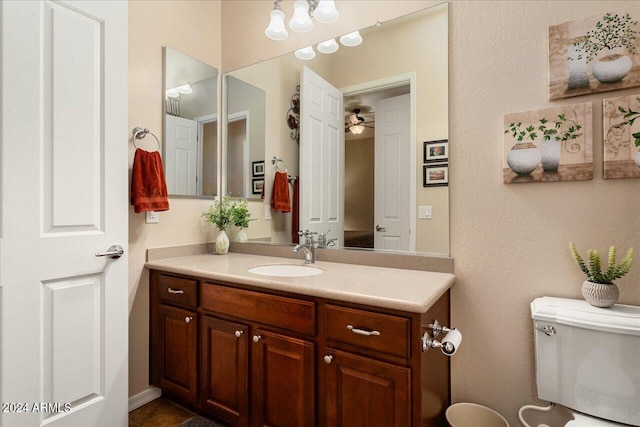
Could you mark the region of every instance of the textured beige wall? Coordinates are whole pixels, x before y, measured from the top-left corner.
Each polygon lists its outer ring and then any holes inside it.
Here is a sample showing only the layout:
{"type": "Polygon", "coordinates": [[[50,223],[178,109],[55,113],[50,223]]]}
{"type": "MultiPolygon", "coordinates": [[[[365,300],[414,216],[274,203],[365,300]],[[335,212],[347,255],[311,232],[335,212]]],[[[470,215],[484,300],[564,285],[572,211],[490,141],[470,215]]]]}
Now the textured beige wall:
{"type": "MultiPolygon", "coordinates": [[[[220,22],[220,1],[137,1],[129,1],[129,128],[136,126],[147,127],[162,140],[163,72],[163,46],[168,45],[219,69],[221,65],[220,22]]],[[[144,268],[146,248],[212,241],[215,237],[212,227],[202,222],[199,215],[210,206],[211,200],[194,200],[170,198],[170,211],[160,212],[160,224],[144,224],[144,213],[135,214],[130,207],[129,223],[129,251],[130,269],[129,273],[130,317],[130,378],[129,391],[132,396],[148,388],[148,275],[144,268]]],[[[152,150],[155,146],[155,141],[150,135],[142,143],[143,147],[152,150]]],[[[130,166],[133,159],[133,147],[130,143],[130,166]]]]}
{"type": "MultiPolygon", "coordinates": [[[[464,342],[452,361],[452,396],[454,401],[472,401],[490,406],[504,414],[512,425],[518,425],[517,410],[522,405],[537,402],[534,369],[532,324],[528,305],[532,300],[543,295],[578,298],[583,277],[569,255],[568,242],[575,241],[578,247],[606,249],[611,245],[640,248],[640,179],[602,180],[602,98],[640,92],[639,88],[549,102],[547,96],[547,26],[626,8],[638,2],[493,1],[455,1],[450,4],[450,131],[452,163],[450,193],[451,255],[455,260],[456,281],[452,295],[452,324],[463,331],[464,342]],[[502,180],[502,114],[593,100],[594,176],[593,181],[503,185],[502,180]]],[[[621,302],[640,305],[640,265],[639,261],[627,277],[620,280],[621,302]]]]}

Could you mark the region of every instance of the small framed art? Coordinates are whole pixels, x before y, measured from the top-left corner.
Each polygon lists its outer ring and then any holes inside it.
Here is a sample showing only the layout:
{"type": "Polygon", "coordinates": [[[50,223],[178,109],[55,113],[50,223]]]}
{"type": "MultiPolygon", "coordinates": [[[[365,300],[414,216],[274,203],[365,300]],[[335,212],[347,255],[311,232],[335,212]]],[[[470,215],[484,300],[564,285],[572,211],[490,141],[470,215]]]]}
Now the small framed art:
{"type": "Polygon", "coordinates": [[[265,162],[263,159],[262,161],[258,161],[252,162],[252,176],[255,177],[263,177],[265,173],[265,162]]]}
{"type": "Polygon", "coordinates": [[[448,176],[448,164],[440,164],[436,165],[423,165],[423,187],[436,186],[448,186],[449,181],[448,176]]]}
{"type": "Polygon", "coordinates": [[[262,178],[258,179],[253,179],[252,182],[252,193],[255,194],[261,194],[263,190],[264,184],[264,180],[265,179],[262,178]]]}
{"type": "Polygon", "coordinates": [[[448,140],[439,140],[435,141],[424,141],[423,157],[424,163],[437,162],[446,162],[448,159],[448,140]]]}

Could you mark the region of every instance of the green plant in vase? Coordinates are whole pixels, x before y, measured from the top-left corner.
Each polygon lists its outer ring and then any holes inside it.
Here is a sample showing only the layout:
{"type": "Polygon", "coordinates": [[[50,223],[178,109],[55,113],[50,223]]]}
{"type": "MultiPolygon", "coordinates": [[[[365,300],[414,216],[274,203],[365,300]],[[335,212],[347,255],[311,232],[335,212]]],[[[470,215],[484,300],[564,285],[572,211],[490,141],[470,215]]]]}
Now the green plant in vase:
{"type": "Polygon", "coordinates": [[[229,247],[229,240],[226,231],[232,223],[233,219],[233,206],[228,196],[221,199],[217,199],[208,211],[202,213],[202,215],[206,221],[214,224],[219,231],[216,240],[216,253],[220,255],[227,254],[229,247]]]}
{"type": "Polygon", "coordinates": [[[579,53],[576,59],[580,60],[585,56],[587,62],[594,60],[603,49],[606,55],[602,57],[593,65],[592,72],[594,77],[599,81],[605,83],[617,82],[626,76],[632,68],[632,62],[629,56],[614,52],[617,49],[626,49],[629,54],[634,54],[636,50],[634,43],[639,32],[635,28],[638,22],[628,14],[622,15],[607,13],[596,23],[595,28],[588,31],[584,39],[573,45],[579,47],[579,53]]]}
{"type": "Polygon", "coordinates": [[[597,250],[588,250],[587,254],[588,262],[588,266],[585,261],[579,254],[574,243],[572,241],[569,245],[572,256],[583,273],[587,276],[587,280],[582,284],[582,293],[586,301],[595,306],[600,307],[609,307],[617,302],[619,295],[619,290],[613,281],[626,275],[629,271],[633,262],[634,252],[634,248],[629,248],[624,258],[620,263],[616,263],[616,249],[613,245],[609,248],[607,262],[608,264],[606,269],[603,268],[600,256],[597,250]]]}
{"type": "Polygon", "coordinates": [[[507,164],[517,175],[527,175],[534,171],[541,159],[540,149],[532,142],[539,136],[540,127],[532,124],[525,124],[522,122],[511,122],[504,131],[505,134],[509,134],[516,140],[516,144],[511,148],[507,156],[507,164]]]}
{"type": "Polygon", "coordinates": [[[239,231],[236,235],[236,242],[246,242],[247,240],[245,229],[249,227],[249,222],[255,220],[255,219],[250,218],[251,215],[248,208],[248,203],[245,199],[241,199],[234,202],[232,206],[232,221],[234,226],[239,227],[239,231]]]}

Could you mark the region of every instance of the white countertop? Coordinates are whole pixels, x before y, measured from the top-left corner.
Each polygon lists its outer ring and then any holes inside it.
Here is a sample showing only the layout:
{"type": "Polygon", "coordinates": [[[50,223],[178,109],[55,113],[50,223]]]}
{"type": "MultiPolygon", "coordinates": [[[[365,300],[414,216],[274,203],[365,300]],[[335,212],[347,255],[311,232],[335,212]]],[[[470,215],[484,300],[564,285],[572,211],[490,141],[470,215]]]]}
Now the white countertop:
{"type": "Polygon", "coordinates": [[[285,264],[304,265],[303,260],[236,253],[229,253],[225,255],[203,254],[150,261],[145,264],[147,268],[217,280],[249,285],[262,288],[294,293],[417,313],[425,313],[453,284],[456,278],[453,274],[347,264],[316,261],[312,266],[324,270],[324,273],[306,277],[277,277],[265,276],[249,273],[248,269],[256,266],[276,264],[285,264]]]}

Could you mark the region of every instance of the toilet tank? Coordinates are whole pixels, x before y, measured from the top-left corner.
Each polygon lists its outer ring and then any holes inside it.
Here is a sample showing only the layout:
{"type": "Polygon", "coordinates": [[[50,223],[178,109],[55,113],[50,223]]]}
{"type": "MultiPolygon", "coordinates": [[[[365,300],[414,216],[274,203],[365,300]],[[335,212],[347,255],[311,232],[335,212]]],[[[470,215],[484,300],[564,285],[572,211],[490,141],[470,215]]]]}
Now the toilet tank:
{"type": "Polygon", "coordinates": [[[540,399],[560,404],[580,412],[617,422],[640,427],[640,307],[617,304],[610,308],[596,308],[582,300],[547,297],[534,299],[530,306],[534,322],[536,373],[538,395],[540,399]]]}

